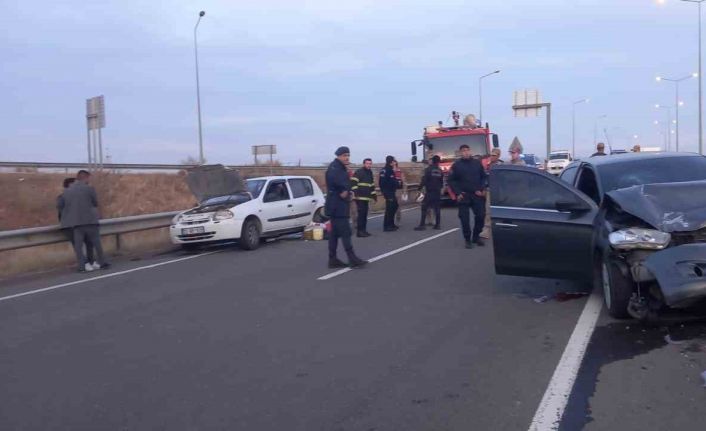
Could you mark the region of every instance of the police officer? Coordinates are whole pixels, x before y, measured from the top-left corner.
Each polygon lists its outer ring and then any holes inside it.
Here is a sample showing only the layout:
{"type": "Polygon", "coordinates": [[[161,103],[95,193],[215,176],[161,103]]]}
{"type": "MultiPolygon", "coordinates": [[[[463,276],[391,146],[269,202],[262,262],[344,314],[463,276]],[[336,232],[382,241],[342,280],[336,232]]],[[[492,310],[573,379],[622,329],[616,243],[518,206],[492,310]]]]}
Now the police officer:
{"type": "Polygon", "coordinates": [[[340,147],[335,151],[336,159],[329,166],[326,173],[327,196],[325,206],[325,211],[331,222],[331,231],[329,237],[329,268],[341,268],[349,266],[355,268],[364,266],[367,262],[357,257],[354,252],[351,239],[350,214],[350,202],[352,197],[351,184],[347,168],[350,158],[350,150],[346,147],[340,147]],[[348,266],[337,258],[338,238],[341,238],[346,253],[349,259],[348,266]]]}
{"type": "Polygon", "coordinates": [[[455,195],[458,205],[458,210],[464,238],[468,249],[472,248],[475,244],[483,247],[484,243],[480,236],[484,223],[485,211],[485,190],[487,182],[487,175],[480,161],[472,157],[470,147],[464,144],[460,146],[461,158],[454,163],[449,173],[448,184],[455,195]],[[470,212],[472,208],[475,220],[472,231],[470,225],[470,212]]]}
{"type": "Polygon", "coordinates": [[[420,225],[414,229],[421,232],[426,229],[426,221],[427,211],[432,208],[434,212],[435,222],[434,229],[439,230],[440,228],[441,191],[443,187],[443,173],[439,165],[441,159],[438,155],[432,156],[431,165],[426,168],[420,184],[420,189],[425,188],[425,194],[421,210],[421,218],[420,225]]]}
{"type": "Polygon", "coordinates": [[[357,237],[368,237],[372,235],[367,232],[367,219],[370,201],[377,201],[377,196],[374,181],[374,176],[372,170],[372,159],[366,158],[363,162],[363,167],[357,170],[351,179],[352,183],[352,189],[357,209],[357,237]]]}
{"type": "Polygon", "coordinates": [[[386,166],[380,171],[379,180],[379,187],[385,199],[386,206],[385,209],[384,222],[383,224],[385,232],[397,231],[400,228],[394,224],[395,214],[399,206],[396,196],[396,190],[402,187],[396,176],[393,164],[395,160],[394,156],[388,155],[386,158],[386,166]]]}

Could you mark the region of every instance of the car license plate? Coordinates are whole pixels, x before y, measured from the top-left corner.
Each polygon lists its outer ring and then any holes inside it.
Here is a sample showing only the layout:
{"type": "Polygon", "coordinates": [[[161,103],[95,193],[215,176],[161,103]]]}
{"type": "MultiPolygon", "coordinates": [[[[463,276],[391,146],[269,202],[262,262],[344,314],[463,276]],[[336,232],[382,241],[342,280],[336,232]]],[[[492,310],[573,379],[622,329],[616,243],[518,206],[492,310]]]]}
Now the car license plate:
{"type": "Polygon", "coordinates": [[[205,230],[203,226],[198,227],[184,228],[182,230],[182,235],[188,235],[201,234],[205,232],[205,230]]]}

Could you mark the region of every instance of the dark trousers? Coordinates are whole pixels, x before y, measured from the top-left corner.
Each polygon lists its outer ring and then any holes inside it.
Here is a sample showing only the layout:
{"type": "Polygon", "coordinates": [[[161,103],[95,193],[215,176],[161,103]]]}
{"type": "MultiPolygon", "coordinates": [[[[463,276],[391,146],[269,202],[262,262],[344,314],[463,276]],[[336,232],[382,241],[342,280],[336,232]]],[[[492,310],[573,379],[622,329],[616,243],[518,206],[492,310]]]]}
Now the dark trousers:
{"type": "Polygon", "coordinates": [[[395,226],[394,221],[395,214],[398,210],[399,206],[396,196],[392,195],[394,196],[389,197],[385,197],[386,204],[385,209],[384,221],[383,226],[385,228],[391,228],[395,226]]]}
{"type": "MultiPolygon", "coordinates": [[[[87,262],[95,262],[94,253],[94,247],[92,243],[86,237],[85,245],[87,262]]],[[[73,247],[74,241],[74,236],[72,228],[63,228],[62,231],[66,238],[73,247]]]]}
{"type": "Polygon", "coordinates": [[[424,200],[422,204],[420,226],[425,226],[426,222],[427,211],[431,209],[434,211],[435,226],[440,226],[441,202],[438,198],[434,200],[424,200]]]}
{"type": "Polygon", "coordinates": [[[356,200],[357,212],[357,228],[358,232],[367,232],[367,221],[369,209],[369,201],[363,200],[356,200]]]}
{"type": "Polygon", "coordinates": [[[351,236],[352,235],[349,218],[331,218],[331,231],[329,235],[329,258],[336,258],[339,237],[342,241],[344,249],[349,257],[353,251],[351,236]]]}
{"type": "Polygon", "coordinates": [[[83,252],[83,248],[84,244],[92,244],[97,256],[97,261],[100,266],[106,263],[104,257],[99,231],[99,225],[82,225],[73,227],[73,245],[77,260],[80,268],[83,268],[87,262],[87,258],[83,252]]]}
{"type": "Polygon", "coordinates": [[[485,209],[485,200],[477,197],[472,197],[469,202],[462,202],[458,204],[458,211],[464,237],[466,240],[477,241],[484,225],[485,209]],[[474,216],[474,223],[473,230],[471,230],[470,221],[470,210],[473,210],[474,216]]]}

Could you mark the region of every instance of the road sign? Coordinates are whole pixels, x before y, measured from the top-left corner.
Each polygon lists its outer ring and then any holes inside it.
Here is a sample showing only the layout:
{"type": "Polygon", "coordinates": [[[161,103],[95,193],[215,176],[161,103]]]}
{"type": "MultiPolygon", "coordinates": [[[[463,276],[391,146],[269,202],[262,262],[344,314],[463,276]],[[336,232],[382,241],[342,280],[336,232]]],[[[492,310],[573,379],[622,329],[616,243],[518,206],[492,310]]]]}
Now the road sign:
{"type": "Polygon", "coordinates": [[[95,97],[86,100],[86,115],[89,130],[94,130],[106,127],[104,96],[102,95],[95,97]]]}
{"type": "Polygon", "coordinates": [[[252,146],[252,155],[256,156],[261,155],[270,155],[277,154],[277,146],[275,145],[254,145],[256,146],[252,146]]]}
{"type": "Polygon", "coordinates": [[[538,117],[541,108],[531,107],[524,108],[527,105],[536,105],[541,104],[541,95],[539,91],[535,89],[528,90],[515,91],[514,93],[513,104],[514,116],[523,118],[528,117],[538,117]]]}

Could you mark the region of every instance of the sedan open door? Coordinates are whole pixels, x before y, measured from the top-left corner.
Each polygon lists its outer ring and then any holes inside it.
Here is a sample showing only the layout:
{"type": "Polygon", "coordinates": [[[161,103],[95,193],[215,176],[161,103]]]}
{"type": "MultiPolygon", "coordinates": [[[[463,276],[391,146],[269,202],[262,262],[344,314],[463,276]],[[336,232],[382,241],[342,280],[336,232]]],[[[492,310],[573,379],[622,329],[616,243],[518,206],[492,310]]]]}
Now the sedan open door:
{"type": "Polygon", "coordinates": [[[521,166],[497,165],[490,170],[491,219],[496,271],[498,274],[571,279],[591,279],[593,272],[593,255],[598,207],[588,196],[557,178],[542,171],[521,166]]]}

